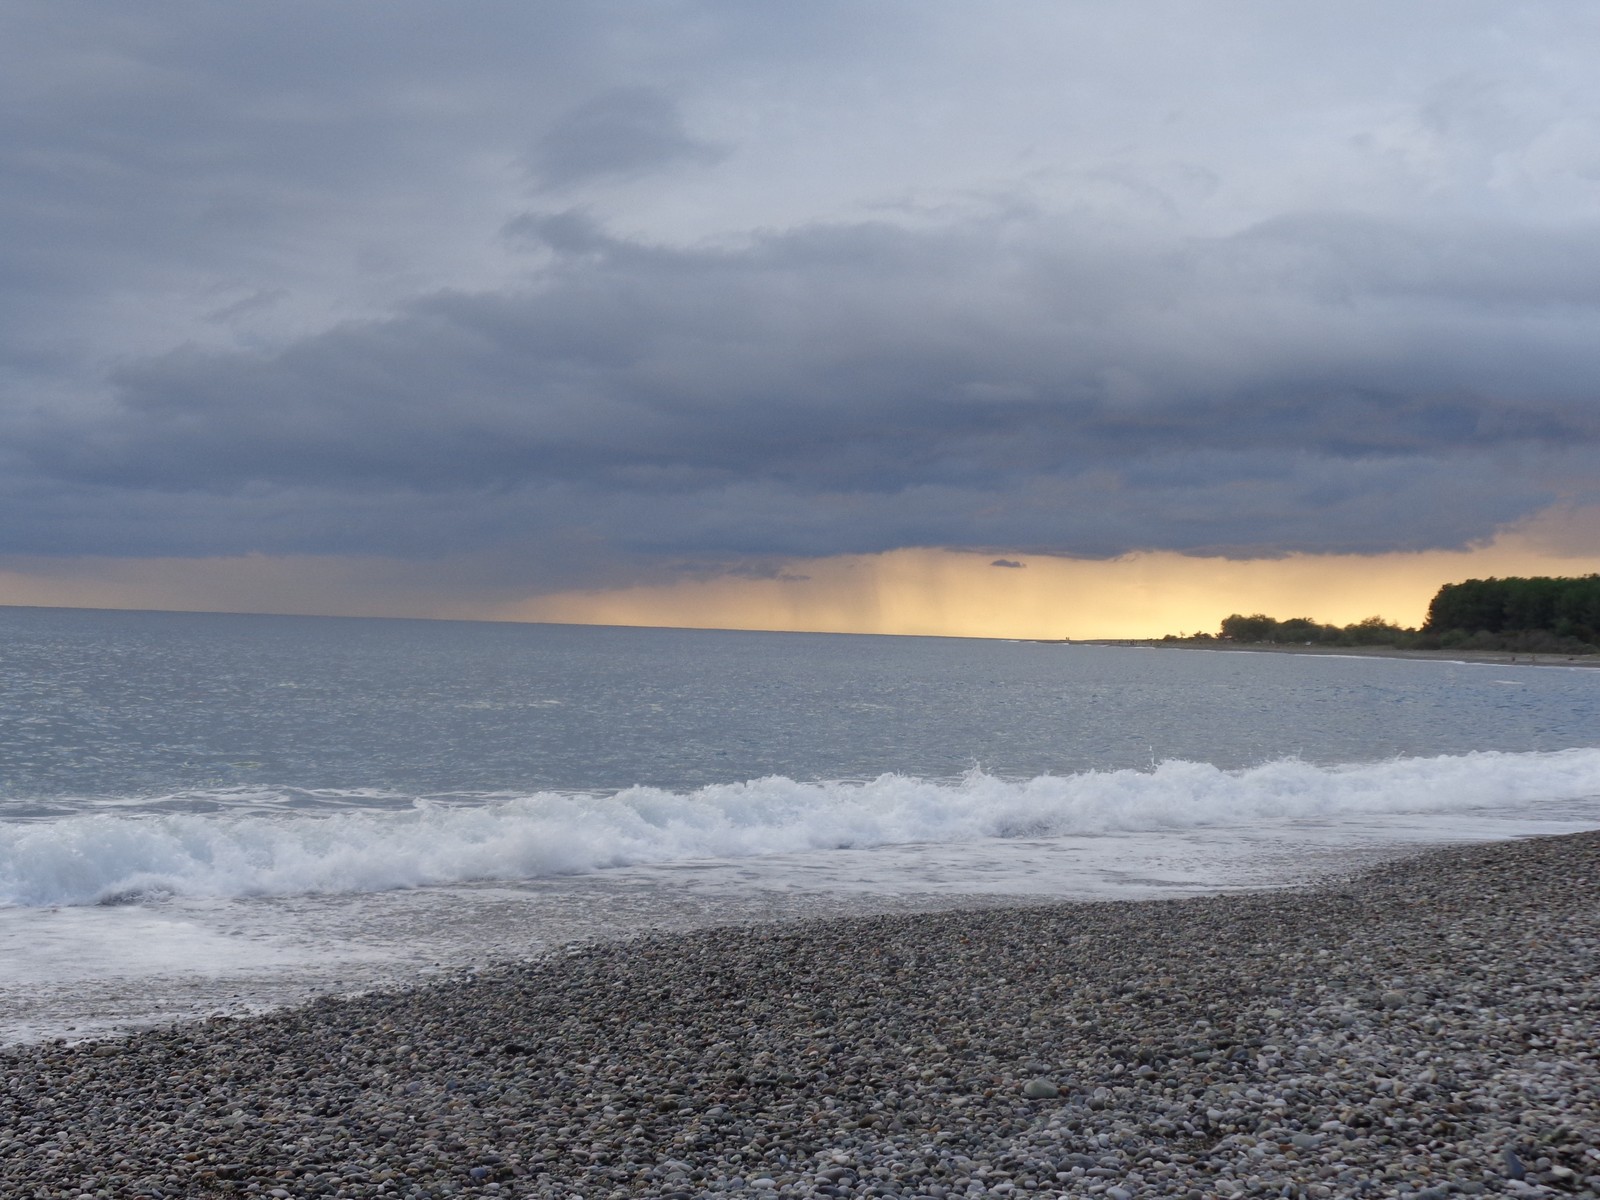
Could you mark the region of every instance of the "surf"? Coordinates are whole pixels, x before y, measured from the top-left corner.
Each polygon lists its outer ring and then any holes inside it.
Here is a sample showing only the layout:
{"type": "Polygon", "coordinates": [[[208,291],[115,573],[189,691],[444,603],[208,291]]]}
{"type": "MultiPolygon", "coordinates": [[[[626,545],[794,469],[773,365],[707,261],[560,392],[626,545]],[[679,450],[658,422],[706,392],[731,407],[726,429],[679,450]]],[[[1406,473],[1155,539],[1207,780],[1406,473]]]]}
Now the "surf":
{"type": "Polygon", "coordinates": [[[1144,770],[1101,770],[1013,779],[975,769],[953,780],[890,774],[859,780],[805,781],[773,776],[682,791],[642,786],[611,792],[546,792],[406,798],[372,790],[287,794],[282,804],[264,804],[260,790],[246,806],[219,801],[207,812],[192,793],[181,806],[156,798],[111,803],[66,817],[0,826],[0,905],[29,907],[136,903],[144,897],[230,897],[357,893],[485,880],[540,879],[623,867],[921,844],[948,845],[983,840],[1249,827],[1255,823],[1520,810],[1600,797],[1600,748],[1545,752],[1476,752],[1327,767],[1288,757],[1237,770],[1175,759],[1144,770]]]}

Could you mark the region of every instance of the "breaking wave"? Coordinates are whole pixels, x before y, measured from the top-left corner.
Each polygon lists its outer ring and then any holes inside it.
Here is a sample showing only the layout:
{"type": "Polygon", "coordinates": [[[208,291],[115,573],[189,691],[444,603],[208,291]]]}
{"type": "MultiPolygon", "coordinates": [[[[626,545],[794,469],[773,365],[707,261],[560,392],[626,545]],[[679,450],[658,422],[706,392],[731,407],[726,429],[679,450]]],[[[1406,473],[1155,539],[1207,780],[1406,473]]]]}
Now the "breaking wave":
{"type": "Polygon", "coordinates": [[[1189,761],[1170,761],[1148,771],[1099,771],[1016,780],[974,770],[956,781],[886,775],[867,781],[801,782],[778,776],[678,793],[641,786],[610,794],[539,794],[409,801],[402,807],[362,805],[376,793],[328,793],[316,811],[258,795],[259,804],[208,813],[103,810],[41,822],[0,825],[0,904],[14,906],[122,903],[159,895],[230,896],[362,892],[490,879],[524,879],[583,873],[612,867],[920,843],[1243,826],[1262,821],[1464,813],[1513,807],[1534,814],[1542,805],[1600,797],[1600,748],[1537,753],[1484,752],[1333,767],[1286,759],[1235,771],[1189,761]]]}

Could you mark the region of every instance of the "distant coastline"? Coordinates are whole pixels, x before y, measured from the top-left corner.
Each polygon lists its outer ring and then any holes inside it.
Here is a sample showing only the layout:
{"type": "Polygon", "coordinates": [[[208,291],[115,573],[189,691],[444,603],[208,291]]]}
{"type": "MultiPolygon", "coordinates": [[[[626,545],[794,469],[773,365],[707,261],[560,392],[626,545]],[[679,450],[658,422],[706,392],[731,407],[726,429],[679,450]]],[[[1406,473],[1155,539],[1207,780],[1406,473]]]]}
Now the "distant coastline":
{"type": "Polygon", "coordinates": [[[1476,579],[1442,585],[1430,603],[1426,620],[1420,628],[1403,627],[1376,615],[1341,627],[1301,615],[1281,620],[1260,612],[1248,616],[1237,612],[1222,618],[1217,633],[1167,634],[1158,639],[1098,640],[1098,644],[1195,649],[1434,660],[1493,665],[1600,666],[1600,577],[1600,573],[1577,577],[1516,577],[1476,579]]]}
{"type": "Polygon", "coordinates": [[[1412,649],[1389,646],[1348,646],[1278,643],[1243,643],[1214,638],[1173,638],[1169,639],[1086,639],[1067,642],[1047,641],[1043,644],[1061,644],[1257,653],[1266,653],[1449,661],[1479,664],[1600,668],[1600,656],[1455,649],[1412,649]]]}

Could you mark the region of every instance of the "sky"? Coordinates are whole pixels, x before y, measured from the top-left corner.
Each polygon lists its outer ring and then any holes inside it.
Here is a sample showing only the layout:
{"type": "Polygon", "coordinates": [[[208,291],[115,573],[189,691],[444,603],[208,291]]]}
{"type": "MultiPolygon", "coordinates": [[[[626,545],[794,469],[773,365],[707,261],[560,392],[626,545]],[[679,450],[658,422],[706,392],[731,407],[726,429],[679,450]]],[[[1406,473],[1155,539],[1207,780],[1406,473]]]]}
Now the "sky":
{"type": "Polygon", "coordinates": [[[1475,576],[1600,571],[1600,17],[1600,8],[1561,1],[1342,3],[878,0],[781,5],[732,0],[353,0],[256,4],[50,0],[0,9],[0,603],[545,620],[1002,636],[1132,637],[1212,627],[1232,610],[1418,623],[1439,583],[1475,576]]]}

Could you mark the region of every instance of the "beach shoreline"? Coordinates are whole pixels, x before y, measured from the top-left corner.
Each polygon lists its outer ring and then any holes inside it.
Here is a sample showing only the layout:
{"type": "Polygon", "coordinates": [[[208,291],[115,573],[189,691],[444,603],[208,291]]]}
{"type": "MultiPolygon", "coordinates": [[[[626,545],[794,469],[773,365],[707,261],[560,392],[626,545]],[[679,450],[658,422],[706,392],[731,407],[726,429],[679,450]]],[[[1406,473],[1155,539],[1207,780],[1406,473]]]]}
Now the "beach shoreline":
{"type": "Polygon", "coordinates": [[[396,993],[320,1000],[304,1008],[148,1031],[119,1042],[12,1047],[0,1053],[0,1194],[35,1197],[117,1196],[812,1196],[1105,1196],[1571,1194],[1600,1190],[1600,1044],[1597,1040],[1600,832],[1440,849],[1308,888],[1170,900],[1066,904],[741,926],[598,945],[396,993]]]}
{"type": "Polygon", "coordinates": [[[1600,655],[1574,655],[1501,651],[1440,650],[1410,649],[1387,646],[1335,646],[1280,643],[1237,643],[1214,639],[1183,638],[1179,639],[1090,639],[1041,643],[1046,644],[1106,646],[1249,653],[1283,654],[1334,657],[1404,659],[1484,665],[1501,665],[1600,668],[1600,655]]]}

